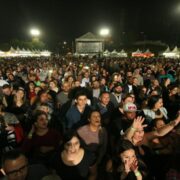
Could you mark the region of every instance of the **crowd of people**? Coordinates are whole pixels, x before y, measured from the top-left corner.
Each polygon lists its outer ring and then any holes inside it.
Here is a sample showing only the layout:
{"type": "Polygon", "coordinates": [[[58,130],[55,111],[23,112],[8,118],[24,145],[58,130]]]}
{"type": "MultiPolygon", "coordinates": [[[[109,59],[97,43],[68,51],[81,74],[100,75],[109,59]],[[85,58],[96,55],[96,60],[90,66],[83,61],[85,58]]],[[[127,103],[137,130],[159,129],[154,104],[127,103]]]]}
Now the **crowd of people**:
{"type": "Polygon", "coordinates": [[[119,180],[137,180],[148,179],[146,180],[180,179],[180,90],[179,86],[180,78],[180,69],[179,60],[159,58],[144,59],[128,58],[114,58],[80,57],[76,58],[68,56],[63,57],[40,58],[25,58],[3,59],[0,64],[0,154],[1,162],[0,166],[2,179],[13,180],[37,180],[42,179],[46,180],[50,179],[55,180],[86,180],[119,180]]]}

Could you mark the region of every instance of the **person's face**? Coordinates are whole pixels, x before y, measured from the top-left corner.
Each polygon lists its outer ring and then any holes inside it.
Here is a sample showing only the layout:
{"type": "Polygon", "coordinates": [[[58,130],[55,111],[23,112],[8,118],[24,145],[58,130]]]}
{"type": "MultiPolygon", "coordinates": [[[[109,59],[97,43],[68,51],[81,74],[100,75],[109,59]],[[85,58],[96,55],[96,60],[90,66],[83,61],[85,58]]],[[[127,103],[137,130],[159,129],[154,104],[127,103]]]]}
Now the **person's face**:
{"type": "Polygon", "coordinates": [[[76,87],[80,87],[80,81],[75,81],[74,86],[76,87]]]}
{"type": "Polygon", "coordinates": [[[34,89],[35,87],[36,86],[32,83],[30,83],[29,86],[30,89],[34,89]]]}
{"type": "Polygon", "coordinates": [[[89,73],[86,72],[84,75],[85,78],[89,78],[89,73]]]}
{"type": "Polygon", "coordinates": [[[132,77],[132,72],[128,71],[130,72],[127,72],[127,77],[132,77]]]}
{"type": "Polygon", "coordinates": [[[154,80],[153,83],[154,88],[155,87],[159,86],[159,84],[158,80],[154,80]]]}
{"type": "Polygon", "coordinates": [[[158,94],[157,90],[153,90],[150,95],[151,96],[158,95],[158,94]]]}
{"type": "Polygon", "coordinates": [[[14,80],[14,76],[12,74],[8,74],[10,75],[8,76],[9,80],[14,80]]]}
{"type": "Polygon", "coordinates": [[[50,85],[50,89],[52,89],[56,87],[56,84],[54,82],[50,82],[49,87],[50,85]]]}
{"type": "Polygon", "coordinates": [[[68,82],[71,83],[74,81],[73,77],[70,76],[68,79],[68,82]]]}
{"type": "Polygon", "coordinates": [[[138,85],[138,79],[137,78],[133,78],[133,83],[134,85],[138,85]]]}
{"type": "Polygon", "coordinates": [[[29,81],[35,81],[36,80],[36,76],[34,75],[30,75],[29,77],[29,81]]]}
{"type": "Polygon", "coordinates": [[[40,110],[48,114],[49,112],[49,107],[44,105],[40,107],[40,110]]]}
{"type": "Polygon", "coordinates": [[[119,79],[118,75],[115,75],[114,78],[114,82],[118,82],[119,80],[119,79]]]}
{"type": "Polygon", "coordinates": [[[121,86],[117,86],[114,91],[116,93],[121,93],[122,91],[122,87],[121,86]]]}
{"type": "Polygon", "coordinates": [[[133,137],[137,142],[141,142],[143,140],[144,134],[144,129],[143,128],[141,129],[136,130],[133,137]]]}
{"type": "Polygon", "coordinates": [[[40,115],[35,123],[36,128],[42,129],[46,129],[48,124],[48,122],[47,117],[43,114],[41,115],[40,115]]]}
{"type": "Polygon", "coordinates": [[[69,92],[70,88],[70,87],[69,83],[64,83],[62,87],[63,91],[65,92],[69,92]]]}
{"type": "Polygon", "coordinates": [[[139,71],[141,70],[137,69],[133,72],[137,75],[141,72],[139,71]]]}
{"type": "Polygon", "coordinates": [[[133,84],[133,78],[132,77],[128,77],[127,81],[128,79],[128,84],[131,84],[129,85],[133,84]]]}
{"type": "Polygon", "coordinates": [[[77,105],[83,107],[87,104],[87,98],[84,94],[83,96],[79,96],[76,100],[77,101],[77,105]]]}
{"type": "Polygon", "coordinates": [[[135,101],[135,95],[133,94],[130,95],[132,99],[133,104],[135,101]]]}
{"type": "Polygon", "coordinates": [[[11,89],[10,88],[7,88],[3,89],[3,94],[7,95],[8,97],[11,93],[11,89]]]}
{"type": "Polygon", "coordinates": [[[129,102],[133,103],[134,102],[133,98],[129,96],[130,97],[128,97],[124,100],[124,104],[128,103],[129,102]]]}
{"type": "Polygon", "coordinates": [[[159,129],[164,126],[165,126],[165,124],[163,120],[159,120],[156,122],[156,126],[154,126],[158,129],[159,129]]]}
{"type": "Polygon", "coordinates": [[[94,126],[99,127],[101,124],[101,116],[99,112],[93,112],[91,115],[89,120],[91,125],[94,126]]]}
{"type": "Polygon", "coordinates": [[[122,161],[125,165],[125,162],[130,165],[136,160],[136,158],[135,151],[132,149],[128,149],[130,150],[126,150],[122,153],[120,155],[122,161]]]}
{"type": "Polygon", "coordinates": [[[170,91],[172,95],[176,95],[178,92],[178,88],[176,87],[174,88],[170,91]]]}
{"type": "Polygon", "coordinates": [[[20,157],[14,160],[6,160],[4,166],[4,170],[7,175],[8,179],[9,180],[25,180],[25,179],[27,175],[28,170],[28,166],[27,166],[28,164],[26,158],[24,156],[20,156],[20,157]]]}
{"type": "Polygon", "coordinates": [[[108,93],[104,93],[104,95],[103,93],[100,99],[102,104],[107,105],[108,105],[108,104],[110,101],[110,97],[108,93]]]}
{"type": "Polygon", "coordinates": [[[100,86],[98,81],[94,81],[93,83],[93,87],[94,89],[98,89],[100,86]]]}
{"type": "Polygon", "coordinates": [[[130,120],[133,120],[136,116],[136,112],[125,112],[125,116],[130,120]]]}
{"type": "Polygon", "coordinates": [[[106,84],[106,80],[104,79],[102,79],[100,83],[102,84],[100,85],[105,85],[106,84]]]}
{"type": "Polygon", "coordinates": [[[20,90],[18,90],[16,94],[17,96],[18,97],[23,98],[24,96],[24,91],[20,90]]]}
{"type": "Polygon", "coordinates": [[[43,93],[42,95],[41,93],[40,100],[42,102],[46,102],[50,99],[49,98],[47,93],[43,93]]]}
{"type": "Polygon", "coordinates": [[[80,147],[80,143],[78,138],[77,138],[75,135],[72,139],[65,144],[65,149],[67,153],[71,155],[75,154],[79,151],[80,147]]]}
{"type": "Polygon", "coordinates": [[[39,94],[37,93],[42,89],[40,87],[36,87],[34,88],[35,94],[39,94]]]}
{"type": "Polygon", "coordinates": [[[163,101],[161,97],[155,104],[154,107],[155,105],[155,109],[159,109],[159,108],[163,107],[163,101]]]}
{"type": "Polygon", "coordinates": [[[42,89],[46,89],[47,86],[46,85],[44,82],[41,82],[40,86],[42,89]]]}
{"type": "Polygon", "coordinates": [[[145,94],[147,92],[147,88],[143,87],[145,88],[142,88],[143,93],[145,94]]]}

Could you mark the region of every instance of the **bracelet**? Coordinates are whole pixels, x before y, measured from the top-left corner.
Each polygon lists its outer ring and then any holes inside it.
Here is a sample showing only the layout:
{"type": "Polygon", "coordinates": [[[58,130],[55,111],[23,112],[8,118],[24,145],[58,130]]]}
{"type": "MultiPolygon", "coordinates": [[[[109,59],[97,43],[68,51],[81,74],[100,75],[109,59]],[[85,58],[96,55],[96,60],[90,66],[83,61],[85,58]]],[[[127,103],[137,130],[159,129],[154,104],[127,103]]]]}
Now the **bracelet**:
{"type": "Polygon", "coordinates": [[[137,170],[135,173],[135,175],[136,177],[141,176],[141,173],[137,170]]]}
{"type": "Polygon", "coordinates": [[[131,126],[131,130],[134,131],[138,130],[137,129],[131,126]]]}

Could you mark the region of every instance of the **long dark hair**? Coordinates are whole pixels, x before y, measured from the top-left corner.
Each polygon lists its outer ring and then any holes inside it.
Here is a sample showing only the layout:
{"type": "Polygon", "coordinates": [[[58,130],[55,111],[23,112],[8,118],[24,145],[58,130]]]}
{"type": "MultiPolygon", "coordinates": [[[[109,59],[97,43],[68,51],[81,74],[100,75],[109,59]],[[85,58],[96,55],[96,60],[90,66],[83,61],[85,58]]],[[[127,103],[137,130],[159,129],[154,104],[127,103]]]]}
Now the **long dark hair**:
{"type": "Polygon", "coordinates": [[[63,141],[61,149],[61,151],[65,149],[64,148],[67,142],[69,142],[73,137],[77,137],[80,143],[80,147],[82,145],[81,140],[79,136],[76,131],[72,130],[70,130],[66,132],[63,137],[63,141]]]}
{"type": "Polygon", "coordinates": [[[150,97],[148,101],[148,107],[151,109],[153,109],[154,105],[158,102],[158,100],[162,98],[162,97],[158,95],[154,95],[150,97]]]}

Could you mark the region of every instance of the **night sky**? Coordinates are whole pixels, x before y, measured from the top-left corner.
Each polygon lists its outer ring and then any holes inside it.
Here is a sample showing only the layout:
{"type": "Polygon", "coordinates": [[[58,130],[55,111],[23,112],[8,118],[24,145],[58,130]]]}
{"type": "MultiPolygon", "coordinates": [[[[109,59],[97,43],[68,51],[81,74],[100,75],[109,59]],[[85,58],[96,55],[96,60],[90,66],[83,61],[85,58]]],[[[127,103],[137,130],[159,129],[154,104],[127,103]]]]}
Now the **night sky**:
{"type": "Polygon", "coordinates": [[[108,1],[94,0],[51,0],[0,0],[0,20],[1,24],[0,33],[0,43],[7,42],[13,38],[24,40],[30,39],[29,30],[32,27],[36,27],[40,29],[42,33],[40,38],[45,42],[53,45],[61,41],[71,41],[87,32],[92,32],[97,34],[101,27],[109,27],[111,30],[112,39],[116,42],[120,41],[123,35],[124,39],[128,38],[132,40],[162,40],[163,42],[175,44],[180,44],[180,7],[179,10],[179,14],[177,10],[180,4],[180,1],[176,0],[120,0],[115,1],[111,0],[108,1]]]}

